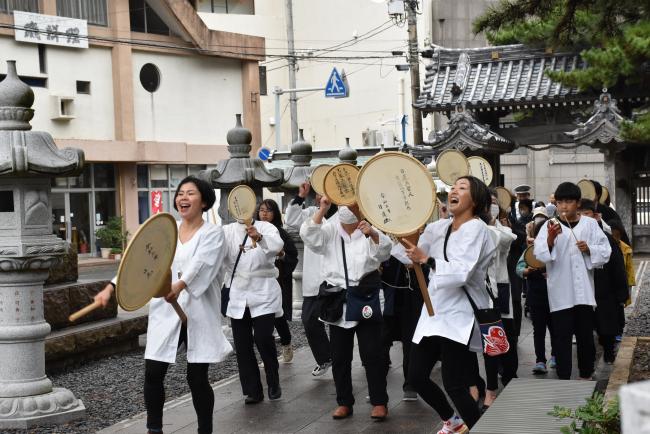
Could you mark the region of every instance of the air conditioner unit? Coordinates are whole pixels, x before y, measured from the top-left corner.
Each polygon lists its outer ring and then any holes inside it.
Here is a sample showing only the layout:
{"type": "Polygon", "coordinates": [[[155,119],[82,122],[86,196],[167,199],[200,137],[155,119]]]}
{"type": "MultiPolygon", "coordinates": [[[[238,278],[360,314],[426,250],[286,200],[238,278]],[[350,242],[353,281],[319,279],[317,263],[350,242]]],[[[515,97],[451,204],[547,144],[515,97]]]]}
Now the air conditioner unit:
{"type": "Polygon", "coordinates": [[[74,102],[75,98],[71,96],[57,95],[50,95],[51,107],[51,120],[70,120],[75,118],[75,109],[74,102]]]}
{"type": "Polygon", "coordinates": [[[378,142],[378,132],[379,131],[375,130],[366,129],[366,130],[362,132],[362,142],[364,147],[375,147],[379,145],[378,142]]]}

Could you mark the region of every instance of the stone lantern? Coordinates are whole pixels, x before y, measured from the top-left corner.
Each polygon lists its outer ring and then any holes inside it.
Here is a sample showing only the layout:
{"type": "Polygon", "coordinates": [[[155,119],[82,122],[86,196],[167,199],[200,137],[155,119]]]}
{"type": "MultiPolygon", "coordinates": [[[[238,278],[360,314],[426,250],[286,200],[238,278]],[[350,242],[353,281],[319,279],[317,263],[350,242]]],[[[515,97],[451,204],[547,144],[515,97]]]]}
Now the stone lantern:
{"type": "Polygon", "coordinates": [[[250,157],[252,136],[251,132],[242,126],[241,119],[241,114],[236,114],[236,126],[227,133],[228,148],[230,155],[230,159],[218,161],[217,169],[202,171],[199,176],[209,182],[216,189],[221,189],[221,196],[218,213],[223,225],[234,222],[228,211],[227,200],[228,195],[233,188],[242,184],[248,185],[255,191],[258,205],[262,199],[262,188],[280,186],[283,182],[283,172],[279,169],[267,169],[261,159],[250,157]]]}
{"type": "Polygon", "coordinates": [[[43,287],[50,268],[60,261],[66,247],[65,242],[52,234],[52,214],[50,200],[51,178],[77,175],[83,167],[84,157],[81,151],[73,149],[58,150],[52,138],[47,132],[31,131],[30,121],[33,117],[34,92],[18,78],[15,61],[8,61],[7,77],[0,84],[0,429],[29,427],[44,424],[63,423],[85,416],[85,406],[69,389],[55,388],[45,373],[44,339],[50,333],[50,325],[44,320],[43,287]]]}

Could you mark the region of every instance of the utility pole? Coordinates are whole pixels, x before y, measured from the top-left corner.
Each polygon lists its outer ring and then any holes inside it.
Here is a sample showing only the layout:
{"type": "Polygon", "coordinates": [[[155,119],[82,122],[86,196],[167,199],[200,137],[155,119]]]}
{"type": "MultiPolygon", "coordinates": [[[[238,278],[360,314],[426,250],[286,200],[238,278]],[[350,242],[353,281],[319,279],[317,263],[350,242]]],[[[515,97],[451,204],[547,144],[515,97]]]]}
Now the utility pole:
{"type": "MultiPolygon", "coordinates": [[[[408,59],[410,67],[411,89],[412,104],[416,102],[420,95],[419,53],[418,47],[417,24],[417,16],[416,12],[418,8],[418,0],[405,0],[405,9],[407,17],[409,42],[409,55],[408,59]]],[[[423,145],[422,120],[421,111],[412,105],[412,113],[413,137],[414,145],[423,145]]]]}
{"type": "MultiPolygon", "coordinates": [[[[287,36],[289,72],[289,89],[296,89],[296,69],[297,63],[295,55],[293,19],[292,0],[285,0],[285,5],[287,32],[287,36]]],[[[291,143],[298,141],[298,126],[297,103],[297,97],[295,92],[291,92],[290,95],[289,101],[291,128],[291,143]]]]}

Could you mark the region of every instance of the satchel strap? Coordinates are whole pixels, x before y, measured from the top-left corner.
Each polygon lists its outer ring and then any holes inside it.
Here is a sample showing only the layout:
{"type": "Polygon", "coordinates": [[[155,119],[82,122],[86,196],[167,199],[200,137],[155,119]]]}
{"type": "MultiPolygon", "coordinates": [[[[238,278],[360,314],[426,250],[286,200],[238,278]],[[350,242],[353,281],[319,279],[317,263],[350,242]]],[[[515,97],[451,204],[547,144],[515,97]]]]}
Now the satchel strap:
{"type": "MultiPolygon", "coordinates": [[[[444,257],[446,262],[449,262],[447,255],[447,246],[448,242],[451,232],[452,228],[452,224],[450,223],[446,232],[444,241],[443,250],[444,257]]],[[[492,300],[494,304],[498,300],[494,296],[491,289],[491,283],[488,275],[486,272],[486,291],[492,300]]],[[[475,313],[478,309],[476,305],[466,289],[464,285],[462,288],[471,304],[475,313]]]]}
{"type": "Polygon", "coordinates": [[[345,247],[345,242],[342,236],[341,238],[341,245],[343,260],[345,277],[346,289],[348,289],[349,285],[348,273],[347,266],[346,256],[345,247]]]}
{"type": "Polygon", "coordinates": [[[231,276],[230,284],[229,287],[231,287],[233,282],[235,273],[241,256],[243,252],[243,248],[245,244],[248,237],[248,233],[246,233],[241,245],[242,248],[240,248],[238,255],[235,262],[231,276]]]}

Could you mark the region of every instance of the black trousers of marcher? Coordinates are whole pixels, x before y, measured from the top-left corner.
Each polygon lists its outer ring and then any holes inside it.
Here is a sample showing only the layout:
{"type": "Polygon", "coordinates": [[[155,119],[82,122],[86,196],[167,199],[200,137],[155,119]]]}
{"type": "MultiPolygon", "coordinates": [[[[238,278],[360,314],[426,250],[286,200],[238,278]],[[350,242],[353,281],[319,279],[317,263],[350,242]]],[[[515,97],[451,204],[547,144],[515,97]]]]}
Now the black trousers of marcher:
{"type": "MultiPolygon", "coordinates": [[[[187,363],[187,371],[186,375],[198,421],[198,434],[212,434],[213,425],[212,420],[214,404],[214,394],[208,379],[208,363],[187,363]]],[[[162,430],[163,424],[163,409],[165,398],[164,380],[170,363],[146,359],[145,364],[144,398],[147,411],[147,430],[162,430]]],[[[183,342],[187,342],[187,333],[184,325],[180,333],[179,346],[183,342]]]]}
{"type": "Polygon", "coordinates": [[[264,364],[268,388],[279,386],[279,364],[277,358],[277,352],[273,336],[274,322],[274,314],[266,314],[251,318],[250,310],[246,308],[242,319],[231,319],[231,323],[242,390],[244,395],[258,398],[263,397],[263,389],[257,360],[254,351],[253,344],[257,347],[264,364]]]}
{"type": "Polygon", "coordinates": [[[274,326],[277,331],[280,338],[281,345],[289,345],[291,342],[291,338],[292,338],[287,319],[283,316],[274,318],[274,326]]]}
{"type": "Polygon", "coordinates": [[[510,283],[512,301],[513,315],[514,332],[517,338],[520,334],[522,318],[522,302],[523,280],[515,274],[510,274],[510,283]]]}
{"type": "Polygon", "coordinates": [[[417,344],[412,345],[412,349],[409,372],[410,384],[414,385],[418,393],[439,415],[445,421],[453,416],[454,412],[441,388],[431,380],[430,376],[435,363],[440,359],[443,384],[446,391],[466,424],[471,428],[478,420],[480,416],[478,405],[469,392],[468,385],[476,383],[476,370],[472,364],[476,362],[476,358],[472,355],[467,346],[451,340],[437,336],[425,337],[417,344]]]}
{"type": "Polygon", "coordinates": [[[554,335],[554,349],[557,365],[557,374],[560,379],[570,379],[572,370],[572,336],[576,337],[579,374],[581,378],[590,378],[594,371],[595,349],[593,333],[594,327],[594,310],[592,306],[584,305],[578,305],[571,308],[562,310],[551,313],[554,335]]]}
{"type": "Polygon", "coordinates": [[[606,361],[612,362],[614,359],[614,350],[616,339],[616,335],[601,335],[600,333],[598,337],[600,345],[603,347],[603,356],[606,361]]]}
{"type": "Polygon", "coordinates": [[[551,356],[555,356],[554,349],[554,330],[552,326],[552,319],[550,309],[548,305],[530,304],[529,306],[533,329],[534,346],[536,357],[536,362],[547,363],[545,348],[546,331],[548,327],[551,338],[551,356]]]}
{"type": "Polygon", "coordinates": [[[322,365],[323,363],[331,361],[330,341],[325,328],[325,324],[319,320],[319,314],[318,309],[317,296],[309,296],[303,298],[302,311],[302,321],[309,346],[317,364],[322,365]]]}
{"type": "Polygon", "coordinates": [[[338,405],[352,407],[355,403],[353,392],[351,374],[351,365],[353,358],[354,337],[356,333],[362,365],[365,369],[371,405],[386,405],[388,402],[386,374],[387,365],[382,347],[381,334],[382,323],[373,321],[360,321],[357,326],[347,329],[336,326],[330,326],[330,333],[332,357],[332,368],[336,391],[338,405]]]}
{"type": "Polygon", "coordinates": [[[517,349],[518,339],[514,331],[514,321],[510,318],[503,318],[502,320],[509,344],[509,351],[505,354],[498,356],[488,356],[484,354],[484,361],[486,373],[487,387],[488,390],[495,391],[498,389],[498,379],[499,363],[503,367],[501,379],[505,387],[513,378],[517,378],[518,360],[518,354],[517,349]]]}

